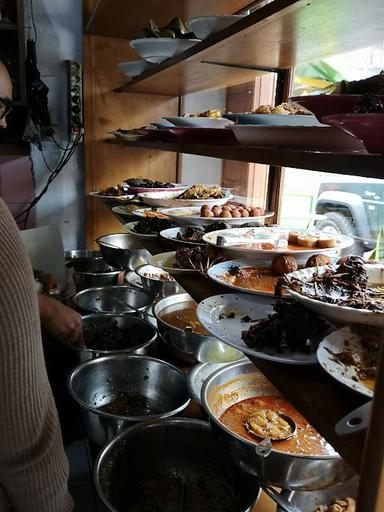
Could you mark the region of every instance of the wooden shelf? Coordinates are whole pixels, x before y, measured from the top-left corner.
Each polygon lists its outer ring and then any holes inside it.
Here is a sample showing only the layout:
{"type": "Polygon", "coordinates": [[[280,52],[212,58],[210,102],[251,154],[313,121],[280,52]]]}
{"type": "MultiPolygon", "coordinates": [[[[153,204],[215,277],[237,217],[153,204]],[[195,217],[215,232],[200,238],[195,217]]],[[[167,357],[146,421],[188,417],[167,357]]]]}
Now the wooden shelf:
{"type": "Polygon", "coordinates": [[[198,155],[222,159],[258,163],[286,167],[317,171],[332,172],[342,174],[362,176],[373,178],[383,178],[384,155],[348,153],[340,153],[305,151],[267,147],[245,146],[218,146],[207,144],[185,144],[150,142],[122,142],[115,139],[107,139],[110,143],[131,148],[154,149],[165,151],[198,155]]]}
{"type": "MultiPolygon", "coordinates": [[[[206,40],[127,83],[116,91],[158,94],[176,96],[203,90],[227,87],[252,80],[256,75],[272,69],[287,69],[301,63],[307,62],[369,46],[382,40],[382,0],[370,0],[368,9],[366,3],[359,0],[274,0],[273,2],[259,9],[206,40]]],[[[153,16],[140,5],[140,11],[153,16]]],[[[101,6],[107,6],[109,2],[105,1],[101,6]]]]}
{"type": "MultiPolygon", "coordinates": [[[[342,417],[368,400],[348,390],[329,377],[319,366],[309,366],[311,367],[284,365],[250,357],[255,365],[305,417],[341,455],[355,471],[359,473],[365,438],[365,432],[341,437],[334,432],[334,426],[342,417]]],[[[230,292],[227,288],[220,286],[201,276],[176,275],[175,277],[185,290],[198,302],[210,296],[230,292]]]]}
{"type": "Polygon", "coordinates": [[[90,15],[85,30],[85,34],[118,38],[128,38],[132,39],[141,36],[143,27],[147,26],[150,18],[160,26],[166,25],[173,17],[179,17],[184,20],[197,16],[212,15],[234,14],[252,4],[252,0],[165,0],[140,0],[135,9],[134,2],[125,0],[100,0],[90,15]]]}

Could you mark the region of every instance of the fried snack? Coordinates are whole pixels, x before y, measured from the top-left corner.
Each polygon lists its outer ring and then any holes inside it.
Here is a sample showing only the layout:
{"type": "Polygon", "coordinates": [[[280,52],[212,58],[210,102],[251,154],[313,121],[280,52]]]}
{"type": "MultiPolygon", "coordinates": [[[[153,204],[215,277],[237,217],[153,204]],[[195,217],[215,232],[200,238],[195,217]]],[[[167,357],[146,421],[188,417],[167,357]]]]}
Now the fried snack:
{"type": "Polygon", "coordinates": [[[301,232],[295,231],[290,231],[288,237],[288,243],[290,244],[297,245],[298,243],[298,236],[301,235],[301,232]]]}
{"type": "Polygon", "coordinates": [[[260,105],[257,109],[252,112],[252,113],[263,114],[271,114],[271,108],[273,108],[269,105],[260,105]]]}
{"type": "Polygon", "coordinates": [[[155,210],[144,210],[143,215],[144,213],[145,217],[151,218],[166,219],[167,219],[167,216],[155,210]]]}
{"type": "Polygon", "coordinates": [[[285,255],[278,255],[272,260],[271,267],[274,272],[280,275],[296,271],[298,268],[298,264],[293,256],[285,255]]]}
{"type": "Polygon", "coordinates": [[[210,109],[206,111],[198,113],[186,113],[182,116],[185,117],[204,117],[213,119],[217,119],[222,118],[220,109],[210,109]]]}
{"type": "Polygon", "coordinates": [[[314,512],[356,512],[356,501],[352,498],[348,497],[344,499],[335,500],[330,506],[322,505],[318,506],[314,512]]]}
{"type": "Polygon", "coordinates": [[[203,205],[200,210],[200,217],[215,217],[226,218],[255,217],[259,216],[264,215],[265,211],[262,207],[256,207],[252,208],[242,204],[237,205],[226,205],[222,206],[216,205],[210,207],[207,205],[203,205]]]}
{"type": "Polygon", "coordinates": [[[275,107],[271,108],[271,114],[289,115],[291,114],[291,112],[285,109],[283,105],[282,104],[275,107]]]}
{"type": "Polygon", "coordinates": [[[337,247],[337,239],[333,237],[326,236],[322,236],[318,239],[317,246],[322,249],[326,248],[330,248],[337,247]]]}
{"type": "Polygon", "coordinates": [[[321,266],[323,266],[331,264],[332,262],[331,258],[326,255],[322,254],[315,254],[308,258],[308,259],[306,263],[306,268],[321,266]]]}
{"type": "Polygon", "coordinates": [[[297,240],[297,244],[300,246],[310,248],[316,247],[317,245],[318,238],[314,236],[308,235],[298,235],[297,240]]]}
{"type": "MultiPolygon", "coordinates": [[[[191,187],[184,192],[179,198],[180,199],[220,199],[224,197],[224,194],[220,186],[208,187],[204,185],[200,184],[196,184],[191,187]]],[[[204,207],[208,207],[208,205],[204,205],[204,207]]]]}

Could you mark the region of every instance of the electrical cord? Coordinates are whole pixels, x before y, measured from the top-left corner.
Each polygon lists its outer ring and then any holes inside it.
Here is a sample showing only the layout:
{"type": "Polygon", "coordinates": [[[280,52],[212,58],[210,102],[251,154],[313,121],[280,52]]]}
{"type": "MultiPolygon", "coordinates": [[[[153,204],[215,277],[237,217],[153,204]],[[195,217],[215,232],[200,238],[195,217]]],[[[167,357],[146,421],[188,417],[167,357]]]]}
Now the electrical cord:
{"type": "Polygon", "coordinates": [[[46,161],[43,151],[42,152],[44,162],[50,172],[50,174],[45,185],[41,191],[26,208],[15,217],[17,224],[23,224],[23,229],[25,229],[27,224],[28,219],[31,212],[34,207],[42,198],[46,193],[48,189],[52,182],[53,182],[70,160],[75,152],[80,142],[83,135],[83,129],[81,129],[75,139],[71,147],[69,147],[70,141],[68,141],[67,147],[64,151],[63,155],[61,156],[60,160],[55,169],[52,170],[46,161]]]}
{"type": "Polygon", "coordinates": [[[31,16],[32,24],[34,32],[34,41],[36,45],[37,43],[37,33],[35,21],[34,15],[33,0],[30,0],[30,6],[31,16]]]}

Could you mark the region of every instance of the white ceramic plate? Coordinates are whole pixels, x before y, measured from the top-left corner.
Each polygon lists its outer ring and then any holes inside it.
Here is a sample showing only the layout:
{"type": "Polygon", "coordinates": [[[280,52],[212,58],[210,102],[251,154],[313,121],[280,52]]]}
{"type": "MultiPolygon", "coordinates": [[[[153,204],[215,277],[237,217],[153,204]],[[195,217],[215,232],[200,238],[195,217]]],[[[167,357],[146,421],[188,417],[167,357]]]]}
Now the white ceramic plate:
{"type": "Polygon", "coordinates": [[[131,235],[141,239],[155,239],[158,237],[158,233],[142,234],[135,232],[133,228],[134,228],[137,223],[138,222],[131,222],[124,225],[123,228],[125,232],[131,235]]]}
{"type": "Polygon", "coordinates": [[[200,39],[205,39],[214,34],[224,29],[230,25],[243,18],[244,18],[244,15],[222,15],[220,16],[209,16],[195,17],[188,20],[185,23],[188,29],[192,32],[200,39]]]}
{"type": "Polygon", "coordinates": [[[176,252],[172,252],[162,253],[155,255],[151,256],[149,263],[156,267],[160,268],[172,275],[183,274],[197,273],[197,271],[193,269],[184,269],[175,267],[176,261],[176,257],[175,259],[176,252]]]}
{"type": "Polygon", "coordinates": [[[126,201],[130,200],[134,198],[134,195],[129,194],[117,196],[110,196],[102,195],[98,192],[90,192],[89,195],[96,198],[102,199],[108,201],[116,201],[114,202],[121,201],[126,201]]]}
{"type": "Polygon", "coordinates": [[[261,222],[265,219],[273,216],[275,212],[267,212],[263,215],[256,217],[229,218],[213,217],[200,217],[200,207],[185,207],[183,208],[176,208],[160,209],[161,212],[172,220],[175,224],[182,225],[190,224],[199,225],[207,225],[219,221],[223,221],[223,220],[229,224],[242,224],[246,222],[261,222]]]}
{"type": "Polygon", "coordinates": [[[229,113],[224,115],[227,119],[231,120],[237,124],[244,125],[282,126],[325,126],[318,121],[314,115],[295,115],[273,114],[263,114],[241,113],[229,113]]]}
{"type": "Polygon", "coordinates": [[[129,212],[124,208],[126,207],[122,205],[120,206],[114,206],[112,209],[113,212],[116,213],[121,216],[127,218],[127,219],[132,218],[133,214],[133,212],[129,212]]]}
{"type": "Polygon", "coordinates": [[[154,67],[152,64],[144,60],[137,60],[133,61],[122,62],[117,65],[125,75],[130,78],[133,78],[140,75],[144,72],[154,67]]]}
{"type": "MultiPolygon", "coordinates": [[[[257,228],[237,228],[215,231],[208,233],[203,236],[203,240],[210,245],[216,246],[218,236],[226,236],[226,244],[223,248],[225,252],[235,258],[263,256],[269,255],[271,259],[278,254],[287,254],[296,257],[304,256],[304,262],[310,255],[323,253],[328,255],[339,254],[341,250],[353,246],[354,240],[341,234],[333,236],[339,241],[337,248],[309,248],[303,247],[299,249],[289,249],[285,241],[290,231],[301,231],[306,234],[314,234],[316,230],[305,230],[281,228],[255,227],[257,228]],[[280,233],[284,239],[280,244],[272,249],[262,249],[259,247],[261,243],[277,243],[280,233]],[[242,244],[237,247],[233,244],[242,244]]],[[[255,220],[258,218],[250,218],[249,219],[255,220]]],[[[246,221],[252,221],[247,219],[246,221]]]]}
{"type": "Polygon", "coordinates": [[[180,244],[196,246],[201,245],[206,245],[205,242],[191,242],[180,240],[176,237],[178,233],[183,233],[184,229],[183,227],[177,227],[175,228],[171,228],[164,230],[160,232],[160,236],[165,239],[180,244]]]}
{"type": "Polygon", "coordinates": [[[351,327],[347,326],[328,334],[320,344],[317,351],[317,357],[320,364],[325,371],[333,378],[347,387],[356,391],[364,396],[373,397],[374,393],[361,383],[358,379],[358,374],[354,366],[346,365],[334,358],[333,354],[337,354],[344,351],[347,348],[352,351],[359,357],[363,353],[363,349],[359,340],[359,336],[351,331],[351,327]]]}
{"type": "MultiPolygon", "coordinates": [[[[240,292],[263,296],[274,297],[274,286],[269,287],[268,292],[263,287],[253,289],[241,287],[230,283],[224,278],[230,268],[235,266],[240,268],[245,267],[250,267],[261,266],[269,268],[270,266],[270,260],[267,259],[263,260],[258,260],[256,264],[254,259],[243,259],[239,260],[235,260],[223,262],[212,266],[208,271],[208,276],[214,281],[221,285],[240,292]]],[[[276,283],[279,278],[280,276],[276,276],[276,283]]]]}
{"type": "Polygon", "coordinates": [[[177,183],[172,183],[173,187],[171,188],[154,188],[139,186],[132,186],[130,185],[126,182],[129,189],[129,192],[133,194],[146,193],[165,192],[169,193],[170,192],[174,192],[179,191],[180,194],[185,190],[189,187],[186,185],[181,184],[177,183]]]}
{"type": "Polygon", "coordinates": [[[233,121],[231,121],[225,118],[194,117],[174,116],[176,117],[164,117],[166,120],[179,127],[190,127],[211,128],[215,128],[220,129],[233,125],[233,121]]]}
{"type": "Polygon", "coordinates": [[[232,129],[236,138],[240,144],[245,145],[267,147],[292,148],[311,151],[325,151],[346,152],[357,151],[363,153],[367,153],[364,145],[361,140],[342,131],[328,126],[305,127],[295,126],[266,126],[244,125],[233,125],[232,129]]]}
{"type": "Polygon", "coordinates": [[[187,377],[187,383],[189,392],[192,398],[201,405],[201,390],[204,383],[207,378],[214,372],[220,368],[224,367],[225,364],[215,363],[201,363],[196,365],[188,372],[187,377]]]}
{"type": "MultiPolygon", "coordinates": [[[[290,289],[291,288],[285,288],[292,297],[303,304],[307,308],[313,311],[338,326],[356,323],[384,327],[384,312],[377,312],[337,305],[319,301],[308,297],[290,289]]],[[[369,264],[365,266],[367,273],[369,282],[384,286],[384,265],[377,265],[369,264]]],[[[311,280],[313,273],[317,271],[321,273],[330,268],[336,269],[336,266],[326,266],[324,267],[304,269],[285,275],[289,277],[297,277],[306,280],[311,280]]]]}
{"type": "Polygon", "coordinates": [[[251,322],[242,322],[241,318],[247,315],[256,320],[269,317],[267,316],[273,313],[272,302],[270,298],[262,297],[257,298],[246,294],[224,294],[211,297],[200,302],[197,308],[197,317],[201,324],[214,336],[226,343],[246,354],[262,359],[286,364],[303,365],[312,365],[317,364],[316,353],[306,354],[288,352],[278,352],[273,348],[260,351],[248,347],[241,338],[241,332],[250,328],[251,322]],[[230,313],[235,313],[235,318],[226,318],[225,316],[230,313]]]}
{"type": "Polygon", "coordinates": [[[198,39],[183,39],[161,38],[141,38],[139,39],[131,40],[129,44],[136,50],[139,55],[147,61],[153,63],[160,63],[176,55],[185,51],[201,41],[198,39]]]}
{"type": "Polygon", "coordinates": [[[177,208],[178,207],[200,207],[206,204],[209,205],[223,205],[234,197],[230,194],[225,195],[225,197],[220,199],[180,199],[176,198],[181,195],[183,192],[178,192],[173,195],[169,194],[167,198],[166,194],[160,196],[161,193],[147,193],[138,195],[144,202],[150,206],[157,207],[177,208]],[[157,197],[156,194],[160,194],[157,197]]]}
{"type": "Polygon", "coordinates": [[[131,142],[135,142],[140,140],[144,138],[145,136],[144,134],[124,133],[118,130],[113,130],[115,131],[109,132],[112,134],[117,138],[121,140],[131,142]]]}

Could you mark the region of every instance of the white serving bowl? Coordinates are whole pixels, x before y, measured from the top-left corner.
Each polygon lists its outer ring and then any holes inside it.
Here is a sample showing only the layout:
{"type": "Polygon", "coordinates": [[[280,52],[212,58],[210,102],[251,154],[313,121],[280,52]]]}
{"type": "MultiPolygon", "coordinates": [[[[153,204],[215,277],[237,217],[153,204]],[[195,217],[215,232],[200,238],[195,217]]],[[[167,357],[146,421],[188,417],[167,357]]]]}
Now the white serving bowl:
{"type": "Polygon", "coordinates": [[[201,40],[195,39],[182,39],[160,38],[141,38],[130,41],[130,46],[134,48],[140,56],[150,63],[160,63],[181,53],[198,43],[201,40]]]}
{"type": "MultiPolygon", "coordinates": [[[[384,327],[384,312],[377,312],[332,304],[313,299],[291,289],[287,287],[285,288],[292,297],[303,304],[307,308],[311,310],[338,326],[350,324],[362,324],[384,327]]],[[[368,277],[369,284],[384,285],[384,265],[367,264],[365,267],[368,277]]],[[[314,272],[319,272],[320,274],[329,268],[336,270],[337,266],[326,266],[324,267],[318,267],[302,269],[286,275],[288,279],[294,277],[300,278],[303,280],[310,280],[314,272]]]]}
{"type": "Polygon", "coordinates": [[[144,72],[154,67],[151,63],[144,60],[137,60],[133,61],[122,62],[117,65],[125,75],[130,78],[133,78],[140,75],[144,72]]]}
{"type": "Polygon", "coordinates": [[[222,15],[220,16],[209,16],[195,17],[188,20],[185,23],[188,29],[194,33],[197,38],[201,39],[205,39],[214,34],[224,29],[235,22],[243,18],[245,15],[222,15]]]}
{"type": "Polygon", "coordinates": [[[221,129],[234,124],[233,121],[223,118],[196,117],[190,117],[177,116],[173,117],[166,117],[162,118],[170,122],[175,126],[180,127],[208,128],[214,128],[221,129]]]}

